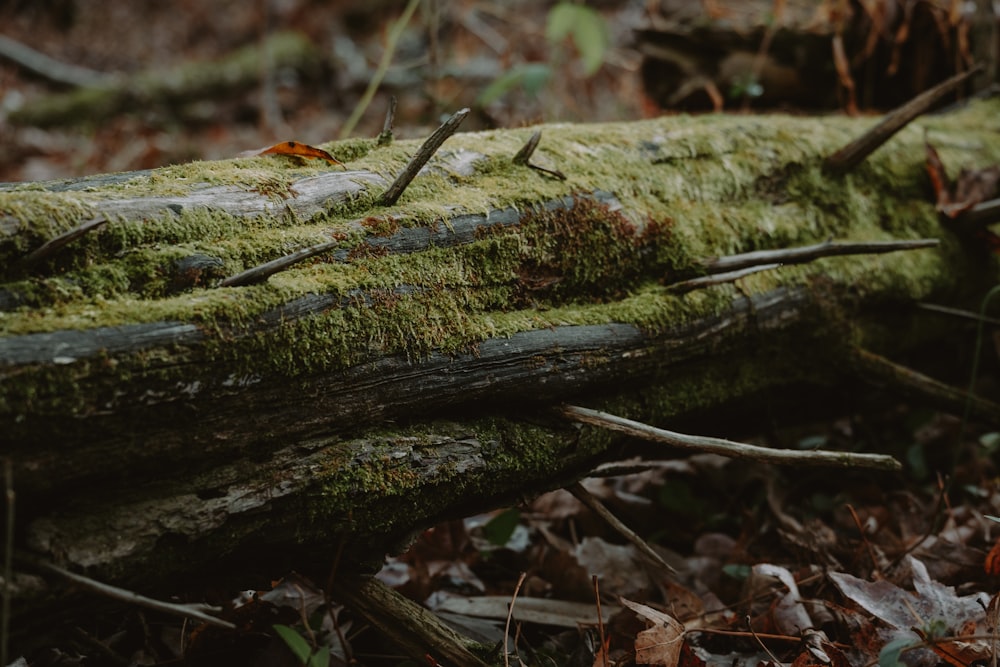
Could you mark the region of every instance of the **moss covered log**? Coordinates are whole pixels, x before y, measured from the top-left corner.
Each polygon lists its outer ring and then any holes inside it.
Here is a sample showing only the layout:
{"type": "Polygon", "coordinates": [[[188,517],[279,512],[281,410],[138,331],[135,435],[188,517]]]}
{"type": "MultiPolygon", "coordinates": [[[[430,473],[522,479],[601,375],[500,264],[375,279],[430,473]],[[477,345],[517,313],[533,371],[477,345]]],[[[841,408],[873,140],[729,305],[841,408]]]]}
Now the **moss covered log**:
{"type": "Polygon", "coordinates": [[[954,237],[938,220],[924,167],[924,138],[933,142],[951,172],[1000,162],[1000,104],[994,101],[919,120],[846,176],[824,174],[822,160],[874,123],[873,119],[728,116],[672,117],[615,125],[546,125],[533,161],[567,175],[562,181],[511,161],[533,129],[455,135],[391,208],[375,202],[419,144],[358,139],[323,145],[349,169],[273,156],[196,163],[68,182],[0,185],[0,440],[14,463],[22,522],[21,547],[120,583],[182,573],[269,546],[286,555],[288,543],[325,547],[343,541],[354,559],[378,558],[415,528],[478,505],[492,507],[567,482],[610,453],[615,437],[565,424],[547,408],[570,399],[657,423],[713,408],[773,385],[841,380],[854,346],[903,349],[931,335],[921,327],[934,316],[911,307],[920,299],[957,303],[980,295],[998,279],[992,257],[954,237]],[[737,282],[679,294],[669,284],[705,273],[705,260],[735,253],[813,244],[832,238],[845,241],[939,238],[939,247],[888,254],[830,258],[755,274],[737,282]],[[256,284],[222,288],[226,278],[309,247],[321,250],[256,284]],[[53,239],[95,219],[105,222],[38,261],[25,259],[53,239]]]}

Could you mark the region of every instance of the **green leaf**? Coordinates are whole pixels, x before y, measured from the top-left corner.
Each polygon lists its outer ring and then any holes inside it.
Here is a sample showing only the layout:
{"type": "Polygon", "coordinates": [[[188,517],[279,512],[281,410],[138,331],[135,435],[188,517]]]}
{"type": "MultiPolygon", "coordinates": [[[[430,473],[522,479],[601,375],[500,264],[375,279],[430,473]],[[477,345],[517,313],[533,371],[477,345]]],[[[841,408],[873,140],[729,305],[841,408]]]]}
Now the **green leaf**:
{"type": "Polygon", "coordinates": [[[272,626],[276,633],[284,640],[286,644],[301,664],[305,665],[309,661],[312,650],[306,639],[301,636],[298,632],[289,626],[276,624],[272,626]]]}
{"type": "Polygon", "coordinates": [[[504,95],[516,86],[519,82],[523,74],[518,67],[514,67],[506,72],[495,80],[480,93],[477,99],[477,104],[481,106],[485,106],[490,104],[504,95]]]}
{"type": "Polygon", "coordinates": [[[554,44],[562,40],[572,31],[577,18],[577,13],[578,5],[568,2],[560,2],[550,10],[547,17],[546,34],[546,38],[549,42],[554,44]]]}
{"type": "Polygon", "coordinates": [[[900,637],[884,645],[879,654],[878,663],[879,667],[906,667],[905,664],[900,662],[900,656],[902,651],[913,646],[917,643],[914,639],[905,637],[900,637]]]}
{"type": "Polygon", "coordinates": [[[583,61],[585,76],[591,76],[599,70],[603,62],[609,42],[604,22],[600,15],[594,10],[580,5],[577,23],[573,32],[574,43],[583,61]]]}
{"type": "Polygon", "coordinates": [[[520,85],[529,95],[536,95],[547,82],[551,75],[551,68],[545,63],[526,63],[513,67],[494,81],[481,92],[476,103],[481,106],[488,105],[520,85]]]}
{"type": "Polygon", "coordinates": [[[308,665],[310,667],[329,667],[331,655],[329,647],[324,646],[317,651],[310,659],[308,665]]]}
{"type": "Polygon", "coordinates": [[[532,96],[537,95],[546,84],[551,77],[552,71],[550,66],[544,63],[527,63],[522,66],[522,75],[521,84],[526,93],[532,96]]]}
{"type": "Polygon", "coordinates": [[[491,544],[498,546],[503,546],[509,541],[518,524],[520,517],[520,513],[515,507],[504,511],[494,517],[482,527],[483,535],[491,544]]]}
{"type": "Polygon", "coordinates": [[[583,5],[561,2],[552,8],[548,14],[546,30],[546,38],[554,46],[570,35],[583,62],[585,75],[590,77],[600,68],[609,44],[609,40],[604,20],[597,11],[583,5]]]}
{"type": "Polygon", "coordinates": [[[745,580],[749,578],[751,571],[751,566],[744,564],[727,564],[722,567],[723,573],[739,581],[745,580]]]}

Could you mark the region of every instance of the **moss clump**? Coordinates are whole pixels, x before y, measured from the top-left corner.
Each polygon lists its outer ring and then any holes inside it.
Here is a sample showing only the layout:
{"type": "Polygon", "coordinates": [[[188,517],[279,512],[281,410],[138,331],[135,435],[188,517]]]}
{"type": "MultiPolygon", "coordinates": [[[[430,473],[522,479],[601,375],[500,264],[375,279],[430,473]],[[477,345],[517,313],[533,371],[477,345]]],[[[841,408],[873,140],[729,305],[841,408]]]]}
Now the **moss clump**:
{"type": "Polygon", "coordinates": [[[399,222],[392,216],[369,216],[361,220],[361,225],[370,235],[378,237],[389,237],[398,232],[401,226],[399,222]]]}
{"type": "Polygon", "coordinates": [[[96,215],[87,195],[18,190],[10,192],[0,192],[0,268],[0,274],[8,273],[21,257],[59,235],[72,229],[96,215]]]}
{"type": "Polygon", "coordinates": [[[521,243],[521,259],[517,271],[522,290],[522,301],[543,300],[559,303],[582,297],[600,300],[623,294],[641,274],[646,256],[641,250],[643,238],[638,229],[619,212],[612,211],[607,205],[578,195],[571,207],[552,210],[534,209],[525,216],[517,232],[521,243]]]}

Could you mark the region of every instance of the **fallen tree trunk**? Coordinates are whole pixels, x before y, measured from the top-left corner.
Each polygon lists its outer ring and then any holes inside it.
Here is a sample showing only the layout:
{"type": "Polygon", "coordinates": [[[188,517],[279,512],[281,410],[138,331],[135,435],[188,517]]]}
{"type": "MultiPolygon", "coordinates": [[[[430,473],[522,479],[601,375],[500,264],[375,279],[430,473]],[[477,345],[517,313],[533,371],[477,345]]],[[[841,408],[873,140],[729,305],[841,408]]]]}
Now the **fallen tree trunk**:
{"type": "MultiPolygon", "coordinates": [[[[394,206],[376,204],[416,144],[352,140],[327,147],[348,171],[273,156],[179,166],[65,182],[0,186],[0,369],[3,452],[13,463],[18,503],[18,546],[27,558],[49,558],[108,582],[145,585],[266,554],[299,567],[305,558],[329,559],[338,544],[356,569],[366,569],[432,521],[501,505],[574,480],[613,452],[615,435],[570,423],[550,407],[571,400],[643,421],[660,423],[722,406],[771,386],[842,381],[854,373],[859,348],[896,354],[933,336],[935,315],[912,307],[919,300],[959,303],[982,294],[998,278],[992,261],[942,228],[925,180],[923,139],[925,132],[952,169],[1000,162],[997,102],[981,102],[906,129],[850,174],[829,175],[822,161],[872,123],[842,118],[740,117],[667,118],[626,124],[546,126],[536,159],[566,180],[512,161],[529,132],[513,130],[455,136],[394,206]],[[820,259],[682,293],[671,285],[704,274],[713,257],[818,243],[831,238],[841,241],[941,240],[938,247],[820,259]]],[[[39,599],[35,578],[23,576],[21,600],[39,599]]]]}

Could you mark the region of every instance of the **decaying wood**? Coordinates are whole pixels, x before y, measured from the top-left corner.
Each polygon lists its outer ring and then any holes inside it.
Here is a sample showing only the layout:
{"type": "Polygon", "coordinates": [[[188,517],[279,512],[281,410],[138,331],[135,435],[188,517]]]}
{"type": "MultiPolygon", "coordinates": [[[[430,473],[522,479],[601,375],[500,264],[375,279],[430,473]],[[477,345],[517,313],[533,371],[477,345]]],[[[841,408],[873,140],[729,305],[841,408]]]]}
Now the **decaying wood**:
{"type": "MultiPolygon", "coordinates": [[[[851,173],[825,175],[823,160],[869,127],[870,121],[776,117],[665,118],[628,124],[546,126],[532,159],[567,176],[563,182],[512,161],[533,129],[454,135],[392,207],[375,204],[420,142],[352,140],[327,147],[350,171],[278,157],[260,157],[53,183],[0,186],[0,438],[14,469],[22,563],[41,557],[106,582],[140,589],[166,585],[173,577],[239,575],[241,561],[303,568],[305,559],[328,566],[336,545],[344,546],[343,572],[374,569],[385,552],[404,547],[413,531],[445,517],[511,504],[540,491],[570,484],[610,455],[621,436],[566,421],[552,407],[567,401],[658,426],[786,383],[844,383],[857,374],[856,345],[889,356],[932,335],[918,301],[965,306],[998,278],[988,254],[959,241],[941,224],[925,183],[923,135],[928,132],[953,170],[1000,162],[997,102],[977,102],[965,110],[925,119],[900,133],[851,173]],[[722,257],[779,250],[801,263],[678,295],[670,285],[705,274],[722,257]],[[32,262],[20,261],[83,223],[107,219],[32,262]],[[838,254],[844,243],[867,243],[880,254],[812,256],[830,240],[838,254]],[[244,283],[225,279],[277,263],[244,283]]],[[[28,574],[20,579],[16,623],[44,598],[28,574]]]]}
{"type": "Polygon", "coordinates": [[[349,580],[337,585],[335,591],[338,597],[360,613],[365,619],[416,660],[425,660],[428,655],[446,665],[484,667],[488,664],[473,651],[481,648],[463,637],[440,621],[436,615],[392,590],[373,577],[364,577],[358,580],[349,580]]]}

